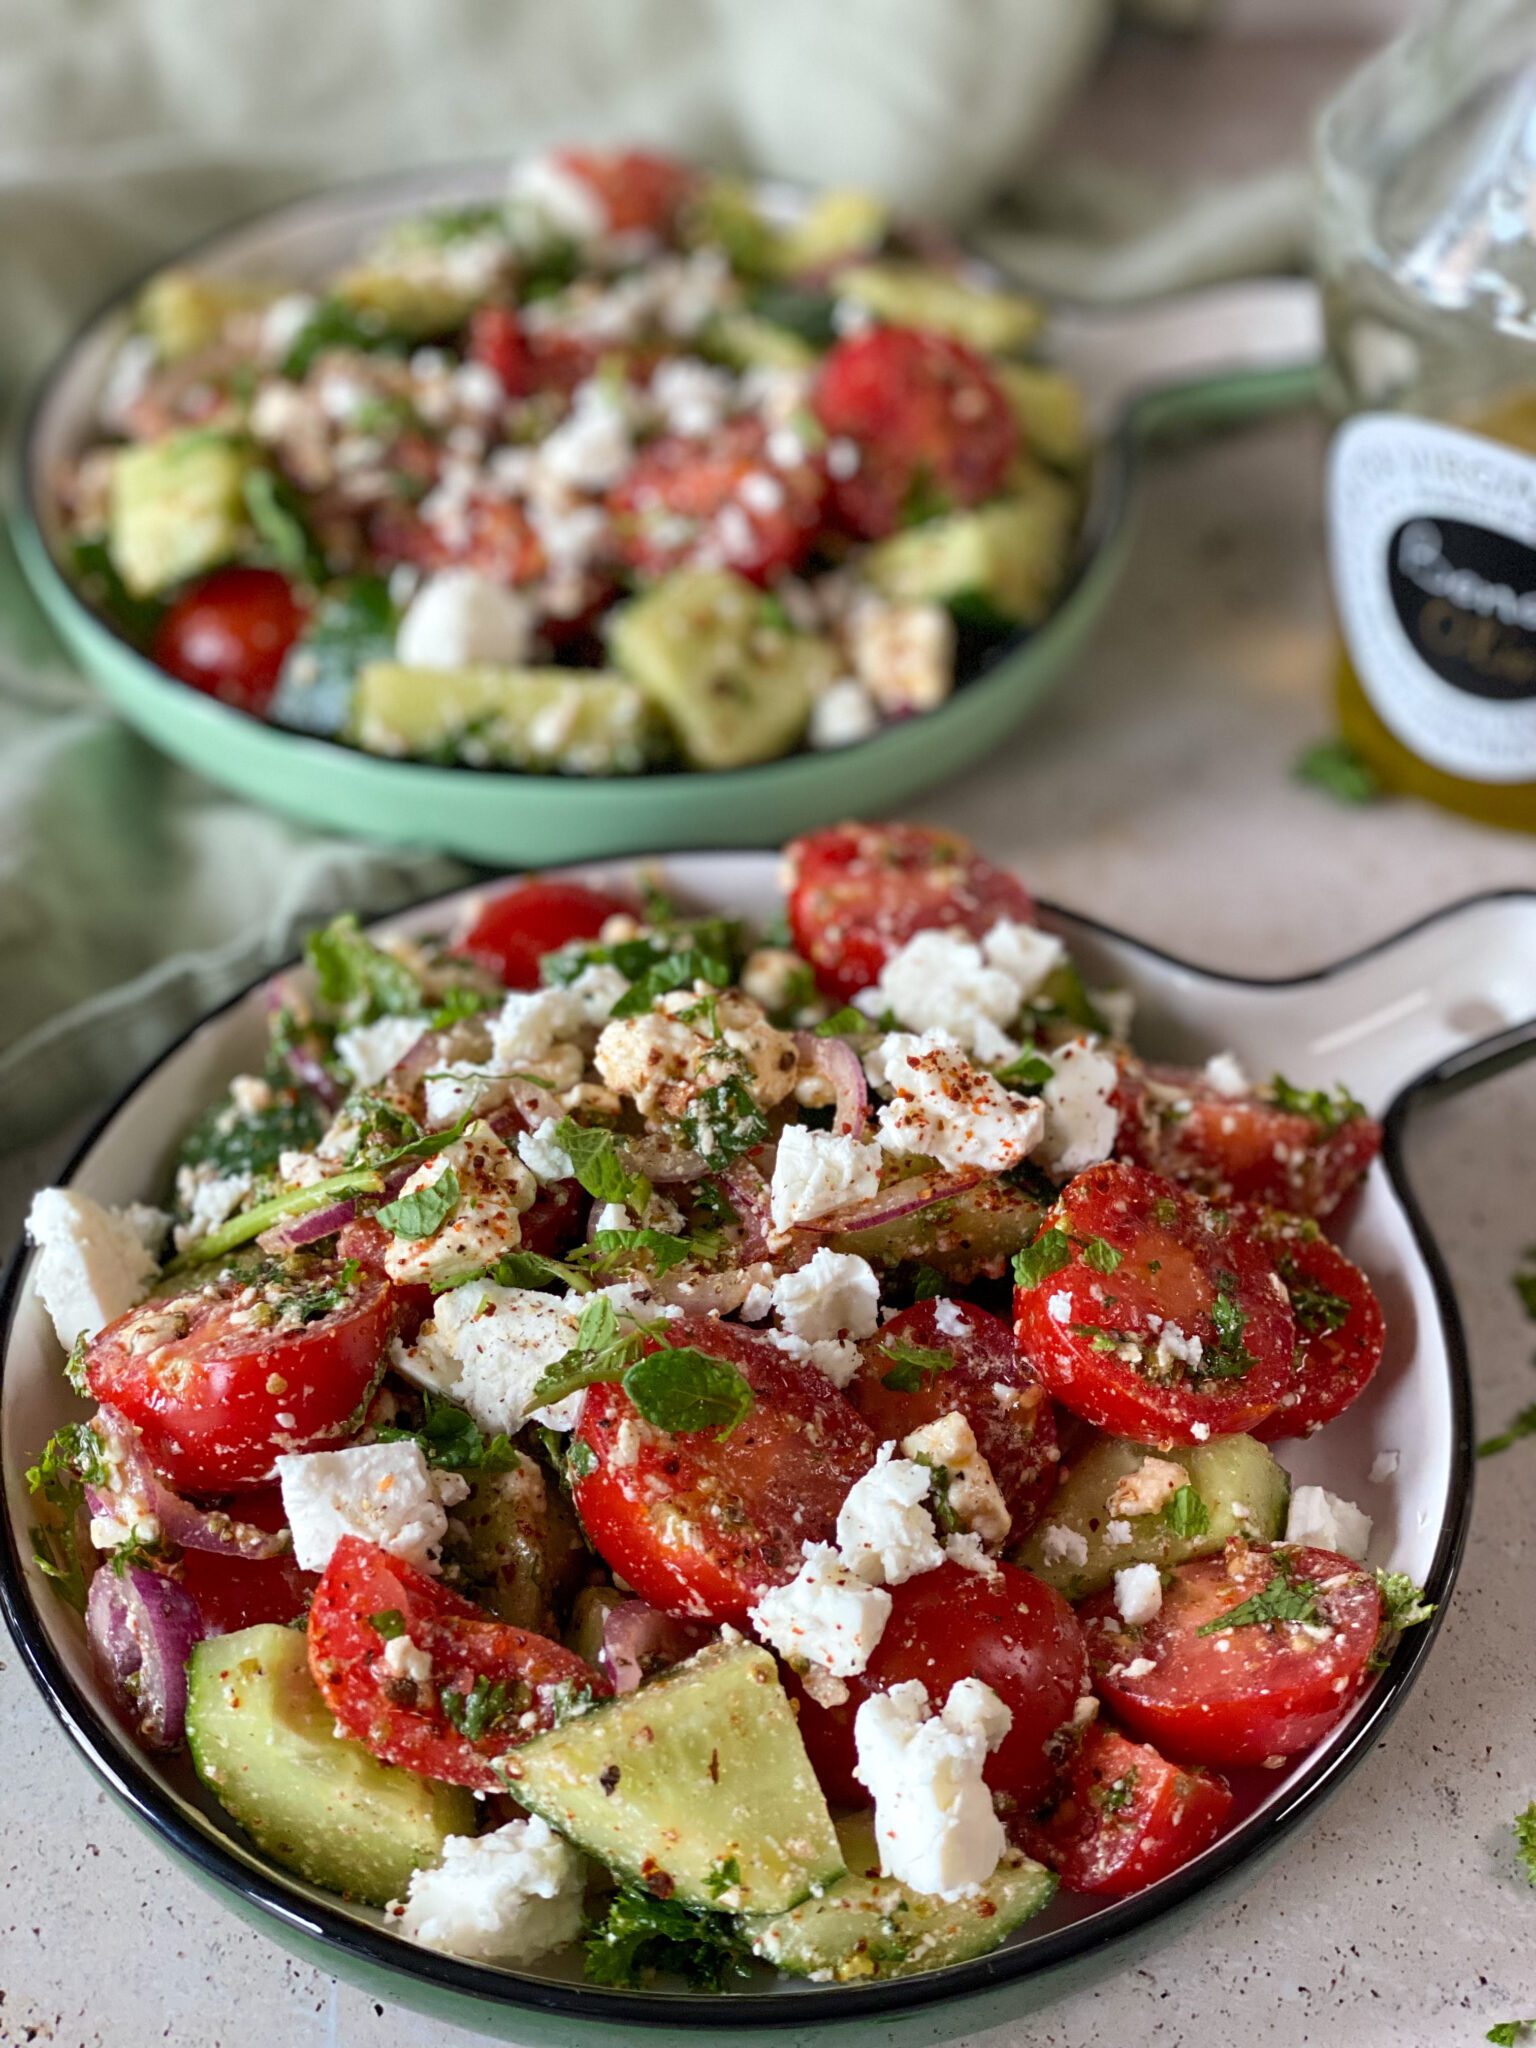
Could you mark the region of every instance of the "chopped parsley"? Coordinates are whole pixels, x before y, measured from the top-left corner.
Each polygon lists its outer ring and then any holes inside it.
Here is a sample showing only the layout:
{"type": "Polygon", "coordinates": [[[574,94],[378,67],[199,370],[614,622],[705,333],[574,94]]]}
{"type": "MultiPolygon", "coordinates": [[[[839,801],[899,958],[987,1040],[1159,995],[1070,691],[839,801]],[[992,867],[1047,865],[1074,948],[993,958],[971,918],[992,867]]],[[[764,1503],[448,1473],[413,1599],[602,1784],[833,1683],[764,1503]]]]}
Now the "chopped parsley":
{"type": "Polygon", "coordinates": [[[820,1037],[853,1036],[871,1032],[875,1027],[873,1021],[854,1007],[845,1005],[813,1027],[813,1034],[820,1037]]]}
{"type": "Polygon", "coordinates": [[[1089,1793],[1092,1803],[1105,1818],[1111,1818],[1122,1812],[1132,1804],[1138,1780],[1138,1769],[1134,1766],[1107,1784],[1096,1784],[1089,1793]]]}
{"type": "Polygon", "coordinates": [[[1202,1637],[1224,1632],[1238,1626],[1272,1624],[1282,1622],[1317,1626],[1323,1618],[1317,1603],[1317,1585],[1309,1579],[1291,1579],[1286,1561],[1280,1560],[1270,1581],[1253,1596],[1201,1626],[1196,1633],[1202,1637]]]}
{"type": "Polygon", "coordinates": [[[747,1974],[748,1947],[727,1918],[625,1885],[613,1896],[603,1917],[591,1926],[585,1940],[585,1974],[589,1982],[615,1987],[639,1988],[660,1975],[678,1977],[697,1990],[721,1991],[729,1978],[747,1974]]]}
{"type": "Polygon", "coordinates": [[[1427,1621],[1436,1610],[1434,1605],[1425,1601],[1422,1591],[1409,1575],[1380,1568],[1375,1575],[1385,1608],[1385,1626],[1394,1634],[1427,1621]]]}
{"type": "Polygon", "coordinates": [[[733,1074],[697,1095],[679,1127],[689,1145],[713,1164],[727,1165],[745,1153],[766,1142],[770,1132],[766,1119],[741,1077],[733,1074]]]}
{"type": "Polygon", "coordinates": [[[1481,1442],[1478,1446],[1477,1454],[1480,1458],[1499,1454],[1511,1447],[1517,1442],[1536,1434],[1536,1402],[1520,1411],[1503,1431],[1481,1442]]]}
{"type": "Polygon", "coordinates": [[[1312,1335],[1337,1332],[1348,1321],[1351,1310],[1347,1299],[1325,1288],[1301,1273],[1292,1259],[1282,1254],[1276,1260],[1277,1269],[1286,1285],[1296,1326],[1305,1334],[1312,1335]]]}
{"type": "Polygon", "coordinates": [[[481,1672],[467,1692],[451,1685],[440,1689],[439,1700],[444,1716],[459,1734],[472,1743],[479,1740],[513,1715],[526,1710],[528,1689],[522,1680],[490,1680],[481,1672]]]}
{"type": "Polygon", "coordinates": [[[1257,1361],[1242,1339],[1250,1318],[1232,1291],[1237,1284],[1233,1275],[1220,1274],[1217,1295],[1212,1303],[1210,1313],[1215,1335],[1213,1342],[1203,1347],[1198,1367],[1192,1369],[1204,1378],[1227,1378],[1240,1376],[1250,1370],[1257,1361]]]}
{"type": "Polygon", "coordinates": [[[577,1437],[572,1439],[564,1460],[565,1469],[571,1478],[578,1481],[587,1477],[597,1469],[598,1461],[595,1453],[584,1439],[577,1437]]]}
{"type": "Polygon", "coordinates": [[[360,1261],[348,1258],[340,1268],[334,1280],[329,1285],[318,1285],[304,1290],[293,1296],[288,1306],[293,1317],[302,1325],[322,1319],[348,1300],[361,1272],[360,1261]]]}
{"type": "Polygon", "coordinates": [[[1278,1073],[1271,1078],[1267,1093],[1275,1106],[1286,1112],[1304,1116],[1326,1134],[1330,1134],[1366,1114],[1364,1107],[1341,1083],[1333,1092],[1324,1089],[1304,1090],[1296,1087],[1278,1073]]]}
{"type": "Polygon", "coordinates": [[[89,1423],[67,1424],[48,1440],[37,1463],[26,1472],[27,1489],[48,1510],[48,1520],[28,1531],[33,1557],[41,1572],[52,1580],[67,1603],[83,1613],[86,1602],[88,1575],[80,1553],[78,1523],[87,1484],[104,1488],[110,1479],[102,1444],[89,1423]]]}
{"type": "Polygon", "coordinates": [[[461,1189],[456,1171],[450,1166],[425,1188],[401,1196],[376,1210],[376,1220],[400,1239],[418,1241],[432,1237],[456,1213],[461,1197],[461,1189]]]}
{"type": "Polygon", "coordinates": [[[900,1337],[887,1339],[880,1347],[881,1356],[892,1361],[891,1369],[881,1375],[881,1384],[894,1391],[909,1393],[924,1391],[940,1373],[952,1370],[956,1362],[953,1352],[941,1348],[921,1346],[900,1337]]]}
{"type": "Polygon", "coordinates": [[[741,1882],[741,1871],[739,1861],[734,1855],[717,1862],[705,1878],[705,1885],[711,1896],[718,1899],[726,1892],[739,1886],[741,1882]]]}
{"type": "Polygon", "coordinates": [[[1203,1498],[1192,1485],[1186,1484],[1177,1489],[1163,1505],[1161,1516],[1164,1523],[1177,1537],[1194,1538],[1206,1534],[1210,1525],[1209,1510],[1203,1498]]]}
{"type": "Polygon", "coordinates": [[[1536,1801],[1532,1801],[1514,1820],[1512,1827],[1516,1839],[1517,1853],[1525,1869],[1529,1882],[1536,1887],[1536,1801]]]}
{"type": "Polygon", "coordinates": [[[462,1473],[496,1473],[516,1470],[521,1457],[506,1433],[484,1436],[470,1415],[452,1402],[428,1392],[423,1395],[424,1415],[421,1427],[415,1431],[393,1426],[380,1427],[375,1433],[379,1441],[417,1441],[429,1466],[462,1473]]]}

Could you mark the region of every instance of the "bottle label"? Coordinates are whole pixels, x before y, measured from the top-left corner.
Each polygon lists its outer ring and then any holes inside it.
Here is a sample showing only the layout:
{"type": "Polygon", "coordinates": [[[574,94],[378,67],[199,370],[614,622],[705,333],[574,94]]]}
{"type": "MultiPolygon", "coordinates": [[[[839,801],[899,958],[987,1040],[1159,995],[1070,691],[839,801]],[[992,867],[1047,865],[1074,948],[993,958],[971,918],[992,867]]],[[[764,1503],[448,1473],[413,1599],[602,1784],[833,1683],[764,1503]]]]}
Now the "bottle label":
{"type": "Polygon", "coordinates": [[[1469,780],[1503,785],[1536,781],[1536,457],[1462,429],[1401,414],[1366,412],[1349,421],[1335,437],[1330,461],[1329,504],[1333,582],[1348,651],[1365,693],[1387,728],[1426,763],[1469,780]]]}

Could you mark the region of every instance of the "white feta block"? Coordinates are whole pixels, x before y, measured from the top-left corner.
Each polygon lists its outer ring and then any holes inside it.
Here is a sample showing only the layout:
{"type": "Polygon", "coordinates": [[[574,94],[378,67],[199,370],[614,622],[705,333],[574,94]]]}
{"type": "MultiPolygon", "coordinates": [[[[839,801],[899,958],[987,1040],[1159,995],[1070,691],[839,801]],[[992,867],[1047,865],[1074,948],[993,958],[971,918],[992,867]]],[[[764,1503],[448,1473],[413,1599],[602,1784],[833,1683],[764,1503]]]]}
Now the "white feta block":
{"type": "Polygon", "coordinates": [[[465,1958],[508,1966],[526,1965],[576,1939],[581,1929],[585,1872],[582,1857],[541,1819],[514,1820],[484,1836],[448,1836],[439,1865],[414,1872],[404,1902],[388,1908],[403,1934],[417,1943],[465,1958]]]}
{"type": "Polygon", "coordinates": [[[91,1338],[141,1300],[159,1264],[151,1246],[165,1227],[165,1217],[139,1204],[125,1210],[110,1209],[74,1189],[51,1188],[34,1195],[26,1222],[26,1235],[38,1251],[32,1272],[32,1287],[52,1321],[61,1344],[68,1352],[81,1334],[91,1338]]]}
{"type": "Polygon", "coordinates": [[[429,1021],[425,1015],[410,1017],[384,1017],[369,1025],[355,1026],[339,1033],[336,1040],[336,1050],[356,1087],[375,1088],[411,1050],[429,1028],[429,1021]]]}
{"type": "Polygon", "coordinates": [[[1245,1098],[1253,1093],[1253,1084],[1234,1054],[1228,1051],[1216,1054],[1207,1061],[1204,1070],[1204,1079],[1219,1096],[1234,1100],[1245,1098]]]}
{"type": "Polygon", "coordinates": [[[555,1133],[558,1127],[555,1119],[545,1118],[535,1129],[519,1133],[517,1141],[518,1157],[541,1183],[552,1183],[574,1178],[574,1167],[569,1155],[556,1140],[555,1133]]]}
{"type": "Polygon", "coordinates": [[[1020,1164],[1040,1141],[1047,1116],[1039,1100],[1013,1094],[984,1069],[970,1065],[953,1041],[937,1031],[917,1037],[891,1033],[882,1044],[885,1081],[893,1096],[878,1112],[879,1145],[893,1154],[929,1157],[945,1168],[973,1167],[988,1173],[1004,1172],[1020,1164]]]}
{"type": "Polygon", "coordinates": [[[425,1572],[435,1573],[447,1523],[446,1508],[466,1499],[470,1487],[459,1474],[429,1469],[419,1443],[398,1441],[332,1451],[282,1455],[275,1462],[286,1517],[292,1530],[294,1559],[302,1570],[323,1572],[342,1537],[354,1534],[425,1572]]]}
{"type": "Polygon", "coordinates": [[[485,1432],[515,1434],[531,1418],[561,1431],[574,1428],[583,1397],[579,1392],[548,1408],[532,1408],[532,1391],[543,1372],[577,1345],[578,1314],[562,1299],[532,1290],[515,1289],[475,1280],[438,1297],[431,1323],[423,1329],[416,1348],[451,1360],[456,1374],[449,1391],[485,1432]]]}
{"type": "Polygon", "coordinates": [[[399,624],[395,649],[397,661],[411,667],[445,671],[477,665],[516,667],[528,661],[536,617],[529,602],[514,591],[470,568],[447,568],[430,577],[416,593],[399,624]]]}
{"type": "Polygon", "coordinates": [[[845,1136],[792,1123],[783,1130],[779,1140],[770,1190],[770,1212],[774,1229],[782,1231],[873,1197],[880,1189],[881,1147],[845,1136]]]}
{"type": "Polygon", "coordinates": [[[987,1880],[1006,1848],[1006,1837],[982,1774],[988,1754],[1003,1740],[1012,1724],[1011,1712],[990,1687],[972,1677],[955,1683],[940,1714],[930,1714],[928,1692],[920,1681],[908,1681],[867,1699],[855,1717],[856,1775],[874,1797],[876,1834],[883,1872],[921,1893],[955,1901],[987,1880]]]}
{"type": "Polygon", "coordinates": [[[956,1409],[908,1434],[901,1443],[904,1456],[941,1468],[948,1475],[946,1501],[961,1530],[975,1534],[989,1547],[1000,1548],[1011,1528],[1011,1515],[987,1460],[980,1450],[970,1423],[964,1413],[956,1409]]]}
{"type": "Polygon", "coordinates": [[[1367,1555],[1373,1520],[1357,1506],[1317,1485],[1303,1485],[1294,1489],[1290,1501],[1285,1541],[1338,1553],[1361,1562],[1367,1555]]]}
{"type": "Polygon", "coordinates": [[[931,1472],[916,1460],[895,1457],[895,1443],[882,1445],[875,1465],[852,1485],[839,1511],[836,1528],[838,1550],[846,1567],[866,1583],[895,1585],[939,1566],[944,1555],[932,1517],[925,1504],[931,1491],[931,1472]]]}
{"type": "Polygon", "coordinates": [[[1046,1128],[1038,1157],[1055,1178],[1068,1178],[1110,1157],[1118,1133],[1119,1114],[1113,1100],[1120,1075],[1115,1061],[1097,1048],[1094,1041],[1084,1037],[1052,1050],[1053,1075],[1041,1092],[1046,1128]]]}
{"type": "Polygon", "coordinates": [[[784,1329],[811,1342],[872,1336],[879,1324],[879,1282],[871,1266],[861,1257],[820,1247],[805,1266],[778,1276],[771,1297],[784,1329]]]}
{"type": "Polygon", "coordinates": [[[384,1254],[387,1276],[397,1282],[448,1285],[485,1269],[520,1242],[520,1215],[534,1200],[537,1187],[531,1174],[487,1123],[478,1120],[451,1144],[421,1164],[405,1181],[397,1201],[428,1192],[452,1171],[459,1191],[456,1204],[438,1227],[425,1237],[396,1236],[384,1254]]]}
{"type": "Polygon", "coordinates": [[[889,1618],[891,1594],[850,1572],[829,1544],[805,1544],[804,1562],[793,1580],[764,1594],[749,1616],[760,1637],[786,1659],[808,1661],[837,1678],[853,1677],[865,1669],[889,1618]]]}
{"type": "Polygon", "coordinates": [[[1139,1563],[1115,1572],[1115,1604],[1123,1620],[1130,1625],[1144,1625],[1157,1617],[1162,1607],[1162,1588],[1160,1574],[1156,1565],[1151,1563],[1139,1563]]]}

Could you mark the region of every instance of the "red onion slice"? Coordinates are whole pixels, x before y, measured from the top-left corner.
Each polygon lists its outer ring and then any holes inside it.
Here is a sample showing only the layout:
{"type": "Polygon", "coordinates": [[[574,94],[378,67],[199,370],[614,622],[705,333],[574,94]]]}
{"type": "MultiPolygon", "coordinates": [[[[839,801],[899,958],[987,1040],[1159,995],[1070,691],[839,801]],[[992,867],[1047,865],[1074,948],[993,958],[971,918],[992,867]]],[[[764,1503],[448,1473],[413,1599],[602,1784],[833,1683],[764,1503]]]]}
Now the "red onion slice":
{"type": "Polygon", "coordinates": [[[625,1164],[631,1172],[641,1173],[656,1186],[696,1181],[711,1172],[709,1162],[701,1154],[660,1135],[628,1139],[624,1146],[625,1164]]]}
{"type": "Polygon", "coordinates": [[[301,1248],[337,1234],[356,1215],[356,1201],[349,1198],[312,1213],[286,1219],[260,1235],[256,1241],[261,1249],[273,1253],[301,1248]]]}
{"type": "Polygon", "coordinates": [[[739,1258],[743,1264],[754,1263],[768,1256],[771,1230],[771,1193],[768,1181],[749,1159],[741,1158],[722,1171],[720,1178],[726,1194],[740,1220],[742,1231],[739,1258]]]}
{"type": "Polygon", "coordinates": [[[712,1638],[714,1631],[705,1624],[674,1618],[635,1598],[608,1610],[604,1618],[599,1664],[619,1695],[635,1691],[646,1678],[685,1660],[712,1638]]]}
{"type": "Polygon", "coordinates": [[[801,1066],[820,1074],[834,1090],[834,1132],[862,1139],[868,1120],[869,1096],[863,1065],[854,1047],[844,1038],[832,1036],[819,1038],[812,1033],[801,1032],[795,1035],[801,1066]]]}
{"type": "Polygon", "coordinates": [[[864,1201],[793,1226],[796,1232],[820,1236],[846,1234],[879,1227],[968,1191],[988,1177],[980,1168],[939,1169],[901,1180],[864,1201]]]}
{"type": "Polygon", "coordinates": [[[128,1564],[121,1572],[106,1564],[93,1575],[87,1601],[86,1628],[95,1661],[117,1710],[143,1746],[156,1754],[173,1752],[184,1741],[187,1694],[187,1659],[205,1632],[202,1614],[194,1597],[174,1581],[141,1566],[128,1564]]]}
{"type": "Polygon", "coordinates": [[[755,1284],[772,1285],[775,1269],[769,1262],[714,1271],[685,1263],[650,1281],[650,1291],[657,1300],[680,1307],[690,1313],[726,1315],[740,1307],[755,1284]]]}
{"type": "Polygon", "coordinates": [[[221,1509],[201,1509],[173,1492],[154,1470],[136,1427],[116,1409],[104,1404],[99,1408],[93,1427],[104,1445],[117,1485],[114,1489],[87,1488],[87,1505],[92,1515],[109,1515],[131,1523],[150,1513],[159,1521],[162,1535],[179,1548],[201,1550],[254,1562],[285,1554],[292,1544],[288,1530],[269,1531],[237,1520],[221,1509]]]}

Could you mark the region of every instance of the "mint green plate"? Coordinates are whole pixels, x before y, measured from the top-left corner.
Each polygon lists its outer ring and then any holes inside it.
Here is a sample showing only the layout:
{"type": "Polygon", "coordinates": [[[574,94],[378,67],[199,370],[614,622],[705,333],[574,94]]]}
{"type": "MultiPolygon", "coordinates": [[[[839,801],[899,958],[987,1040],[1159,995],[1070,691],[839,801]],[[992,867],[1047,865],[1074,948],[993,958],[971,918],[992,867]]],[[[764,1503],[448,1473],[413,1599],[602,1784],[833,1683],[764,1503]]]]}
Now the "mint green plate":
{"type": "MultiPolygon", "coordinates": [[[[91,320],[60,357],[35,397],[25,441],[17,550],[32,589],[72,653],[122,716],[169,756],[256,801],[333,831],[439,849],[488,864],[538,864],[667,847],[768,844],[850,813],[879,814],[989,754],[1067,672],[1101,612],[1125,555],[1129,483],[1138,447],[1153,435],[1221,423],[1303,400],[1313,389],[1318,324],[1310,286],[1268,279],[1111,315],[1062,308],[1052,326],[1056,355],[1086,386],[1100,437],[1080,558],[1068,594],[1043,627],[1008,644],[939,710],[895,725],[852,747],[724,773],[679,772],[632,778],[561,778],[388,760],[270,726],[175,683],[102,624],[77,597],[59,564],[50,480],[87,437],[106,366],[129,324],[132,293],[118,297],[91,320]]],[[[346,185],[264,214],[187,254],[202,269],[228,278],[320,275],[390,219],[425,205],[482,199],[502,189],[505,168],[483,166],[346,185]]]]}

